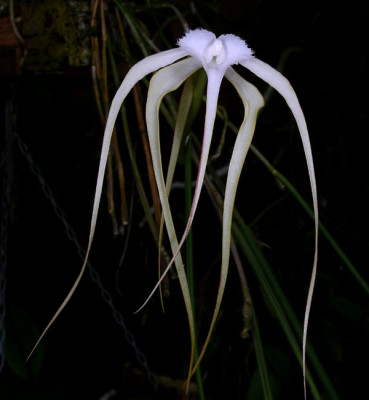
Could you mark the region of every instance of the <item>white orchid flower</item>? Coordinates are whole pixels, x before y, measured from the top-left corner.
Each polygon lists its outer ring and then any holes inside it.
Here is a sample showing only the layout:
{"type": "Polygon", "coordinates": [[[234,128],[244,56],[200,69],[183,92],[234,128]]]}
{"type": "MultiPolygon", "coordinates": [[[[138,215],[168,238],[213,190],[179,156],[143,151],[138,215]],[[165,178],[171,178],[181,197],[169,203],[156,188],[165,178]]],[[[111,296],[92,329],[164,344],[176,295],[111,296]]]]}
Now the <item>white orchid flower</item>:
{"type": "MultiPolygon", "coordinates": [[[[193,374],[204,353],[212,332],[220,307],[226,283],[229,262],[232,216],[236,191],[240,175],[253,135],[258,111],[263,105],[263,99],[256,88],[235,72],[231,65],[240,64],[270,85],[284,97],[296,120],[303,144],[310,180],[315,218],[315,252],[312,277],[310,284],[305,315],[303,339],[303,366],[305,382],[305,351],[308,320],[316,272],[318,219],[317,194],[312,155],[306,122],[295,92],[286,78],[267,64],[255,57],[252,51],[243,40],[232,34],[221,35],[217,38],[212,32],[201,29],[187,31],[184,37],[178,40],[178,47],[149,56],[134,65],[127,74],[113,99],[105,130],[97,180],[86,259],[74,285],[42,335],[40,340],[67,303],[75,290],[85,270],[94,235],[111,138],[115,122],[123,101],[136,83],[150,73],[157,71],[151,79],[147,99],[146,112],[147,128],[155,176],[162,207],[165,224],[171,247],[173,258],[163,275],[167,272],[171,265],[175,264],[186,306],[190,328],[192,347],[189,374],[189,378],[193,374]],[[194,366],[194,348],[195,338],[193,317],[190,296],[180,251],[192,224],[202,189],[212,137],[220,87],[224,77],[229,80],[239,94],[244,106],[244,118],[237,136],[229,166],[224,202],[222,244],[222,261],[219,288],[212,320],[202,352],[194,366]],[[176,89],[196,71],[204,68],[207,75],[206,111],[201,155],[191,211],[182,237],[179,242],[174,228],[168,197],[179,145],[190,103],[180,103],[175,131],[175,137],[167,180],[164,180],[161,156],[159,128],[159,107],[163,96],[176,89]]],[[[161,278],[149,297],[150,298],[161,282],[161,278]]]]}

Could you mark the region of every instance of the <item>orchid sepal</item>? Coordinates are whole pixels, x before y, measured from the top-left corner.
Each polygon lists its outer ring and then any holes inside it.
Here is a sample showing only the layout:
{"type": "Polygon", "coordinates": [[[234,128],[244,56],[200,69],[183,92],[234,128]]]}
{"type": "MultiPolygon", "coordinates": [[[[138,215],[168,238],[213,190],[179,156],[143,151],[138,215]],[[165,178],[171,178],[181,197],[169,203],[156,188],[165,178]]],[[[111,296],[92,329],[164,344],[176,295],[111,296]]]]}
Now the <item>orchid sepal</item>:
{"type": "MultiPolygon", "coordinates": [[[[195,58],[187,58],[177,63],[166,67],[155,73],[150,82],[146,107],[146,119],[149,142],[153,163],[153,167],[162,208],[162,211],[172,251],[175,256],[173,257],[182,291],[189,323],[191,342],[191,352],[189,370],[189,375],[194,362],[195,340],[195,331],[192,304],[185,271],[176,234],[169,204],[168,193],[164,179],[161,159],[160,142],[159,111],[162,98],[170,92],[176,89],[191,75],[200,68],[201,64],[195,58]]],[[[150,295],[138,311],[145,305],[151,296],[150,295]]],[[[158,283],[151,293],[153,294],[159,283],[158,283]]]]}
{"type": "Polygon", "coordinates": [[[201,352],[191,374],[195,374],[194,373],[204,355],[213,331],[217,317],[219,313],[227,279],[228,273],[231,239],[231,230],[233,211],[238,183],[243,166],[254,134],[257,115],[258,111],[264,104],[263,98],[258,90],[235,72],[233,68],[228,68],[225,75],[235,88],[239,95],[243,103],[244,109],[244,118],[239,129],[229,165],[226,184],[223,207],[222,240],[222,260],[219,287],[210,327],[201,352]]]}
{"type": "Polygon", "coordinates": [[[315,246],[313,265],[310,283],[309,284],[303,327],[303,337],[302,352],[303,358],[302,365],[303,369],[305,397],[306,399],[306,351],[308,323],[310,312],[317,271],[318,251],[319,218],[318,211],[317,191],[314,167],[310,141],[305,118],[296,94],[288,80],[279,72],[261,60],[254,58],[241,63],[244,67],[248,69],[275,89],[285,100],[295,118],[301,138],[304,150],[309,176],[313,203],[314,221],[315,237],[314,248],[315,246]]]}
{"type": "Polygon", "coordinates": [[[112,101],[107,120],[104,132],[102,147],[98,171],[91,219],[89,236],[85,258],[79,274],[65,298],[41,334],[28,356],[27,360],[31,357],[34,351],[49,329],[63,310],[71,298],[83,276],[86,269],[88,259],[94,237],[101,196],[105,172],[112,134],[114,129],[115,122],[123,102],[130,91],[142,78],[151,73],[188,55],[183,49],[178,48],[174,48],[147,57],[141,60],[132,67],[128,72],[117,91],[112,101]]]}

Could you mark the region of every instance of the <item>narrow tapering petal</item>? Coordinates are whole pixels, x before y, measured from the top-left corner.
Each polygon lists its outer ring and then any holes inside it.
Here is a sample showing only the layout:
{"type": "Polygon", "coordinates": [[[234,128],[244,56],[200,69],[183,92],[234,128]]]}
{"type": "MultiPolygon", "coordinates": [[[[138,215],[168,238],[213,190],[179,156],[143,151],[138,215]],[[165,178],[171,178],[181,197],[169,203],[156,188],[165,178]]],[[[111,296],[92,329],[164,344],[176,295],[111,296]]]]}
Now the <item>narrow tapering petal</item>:
{"type": "MultiPolygon", "coordinates": [[[[183,140],[183,136],[185,132],[185,128],[188,121],[188,115],[192,104],[193,98],[194,83],[192,77],[186,80],[178,108],[178,112],[173,137],[173,141],[167,172],[165,183],[168,200],[178,159],[180,147],[183,140]]],[[[163,238],[164,226],[164,216],[162,212],[160,221],[158,245],[158,258],[159,280],[161,273],[161,247],[163,238]]],[[[160,295],[163,311],[164,309],[161,287],[160,288],[160,295]]]]}
{"type": "Polygon", "coordinates": [[[318,211],[317,191],[313,160],[309,136],[307,127],[304,115],[295,92],[287,79],[283,75],[267,64],[257,58],[253,58],[241,63],[246,68],[266,82],[281,94],[285,99],[295,118],[299,130],[303,145],[309,174],[313,203],[315,222],[315,251],[311,279],[309,287],[306,307],[304,320],[303,341],[302,351],[303,355],[303,370],[305,394],[306,399],[306,345],[308,324],[312,300],[316,277],[318,253],[318,232],[319,228],[318,211]]]}
{"type": "MultiPolygon", "coordinates": [[[[189,324],[191,340],[191,355],[189,369],[190,374],[194,360],[195,338],[195,330],[191,299],[184,267],[181,255],[178,249],[179,247],[168,199],[168,194],[163,174],[160,144],[159,113],[160,106],[163,96],[176,89],[191,75],[201,66],[200,62],[196,59],[191,57],[164,68],[155,74],[150,82],[146,107],[146,116],[147,128],[154,172],[157,185],[166,227],[172,251],[175,255],[174,260],[185,303],[189,324]]],[[[161,278],[143,305],[140,309],[144,306],[154,293],[161,281],[161,278]]]]}
{"type": "Polygon", "coordinates": [[[217,297],[212,319],[208,333],[200,355],[193,369],[192,373],[194,373],[204,354],[211,337],[219,312],[226,284],[228,273],[231,239],[232,218],[236,193],[240,176],[245,160],[249,148],[254,134],[257,114],[258,110],[263,106],[264,102],[262,97],[257,89],[238,74],[230,67],[226,73],[226,77],[233,85],[237,91],[244,105],[244,119],[238,132],[229,166],[225,192],[223,210],[222,243],[222,261],[220,279],[217,297]]]}
{"type": "Polygon", "coordinates": [[[110,145],[111,138],[117,116],[124,100],[134,85],[146,75],[178,60],[188,55],[186,51],[180,48],[175,48],[147,57],[136,64],[129,70],[121,85],[115,95],[109,113],[105,129],[98,173],[94,200],[91,220],[88,244],[85,258],[81,269],[72,287],[64,300],[42,333],[29,355],[28,358],[30,357],[48,330],[65,307],[75,291],[85,271],[94,235],[99,207],[105,171],[110,145]]]}
{"type": "Polygon", "coordinates": [[[146,107],[146,118],[149,141],[153,164],[154,172],[160,199],[166,227],[173,254],[173,258],[148,297],[138,311],[144,307],[157,289],[163,278],[174,262],[180,270],[178,272],[179,276],[184,276],[183,264],[180,253],[180,246],[178,242],[171,214],[166,186],[164,180],[160,147],[159,110],[160,104],[163,96],[179,87],[183,82],[187,78],[198,69],[202,65],[194,58],[191,57],[163,69],[154,75],[150,83],[146,107]]]}
{"type": "Polygon", "coordinates": [[[103,183],[106,164],[110,146],[111,138],[117,116],[124,100],[135,84],[147,75],[186,56],[188,54],[183,49],[177,48],[158,53],[147,57],[135,64],[128,72],[121,85],[115,95],[112,102],[105,129],[98,173],[92,216],[90,233],[89,238],[89,244],[91,244],[94,234],[103,183]]]}
{"type": "Polygon", "coordinates": [[[158,287],[164,276],[169,270],[180,251],[187,237],[191,227],[199,200],[203,184],[209,153],[213,131],[220,86],[223,76],[216,71],[211,71],[208,75],[207,95],[206,112],[203,139],[198,173],[194,193],[193,201],[187,223],[183,235],[176,251],[173,255],[172,259],[168,265],[161,278],[155,287],[154,290],[158,287]]]}

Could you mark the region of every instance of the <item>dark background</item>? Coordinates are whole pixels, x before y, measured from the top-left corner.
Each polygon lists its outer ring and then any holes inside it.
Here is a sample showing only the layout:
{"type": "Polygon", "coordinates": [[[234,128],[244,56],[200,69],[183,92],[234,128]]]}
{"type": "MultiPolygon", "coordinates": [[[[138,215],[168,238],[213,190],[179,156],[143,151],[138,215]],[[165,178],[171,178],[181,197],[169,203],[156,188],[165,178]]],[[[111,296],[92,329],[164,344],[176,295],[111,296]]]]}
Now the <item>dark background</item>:
{"type": "MultiPolygon", "coordinates": [[[[40,174],[52,191],[52,197],[62,210],[82,247],[86,246],[103,128],[98,118],[93,95],[89,65],[72,66],[62,57],[53,63],[38,57],[32,58],[37,47],[30,49],[21,68],[15,46],[1,47],[1,155],[2,191],[9,189],[8,223],[6,232],[6,299],[7,337],[14,337],[13,360],[24,358],[68,292],[81,266],[81,261],[40,184],[40,174]],[[13,118],[13,126],[40,171],[34,174],[17,139],[6,134],[7,115],[13,118]]],[[[368,128],[367,95],[368,52],[367,48],[369,5],[366,1],[228,1],[217,2],[195,1],[199,14],[216,34],[231,32],[245,39],[258,57],[276,68],[282,54],[287,48],[295,49],[288,58],[283,70],[298,95],[307,120],[315,163],[321,220],[367,282],[368,219],[367,140],[368,128]]],[[[73,298],[45,337],[35,361],[23,366],[18,360],[12,367],[7,361],[0,375],[1,399],[56,399],[99,398],[113,388],[117,391],[115,398],[179,398],[175,390],[162,387],[155,395],[122,327],[116,323],[97,286],[86,273],[73,298]]],[[[139,314],[133,314],[151,290],[156,278],[156,250],[132,181],[128,182],[129,199],[133,199],[132,227],[126,257],[122,270],[118,265],[127,236],[114,238],[104,199],[90,260],[101,276],[102,281],[153,372],[179,380],[185,376],[189,352],[187,325],[180,294],[174,282],[171,297],[166,303],[166,315],[161,312],[158,296],[139,314]]],[[[320,242],[318,275],[312,310],[309,336],[341,399],[356,399],[367,386],[369,316],[368,297],[323,237],[320,242]]],[[[239,186],[237,206],[248,224],[273,201],[280,200],[254,227],[256,236],[265,245],[264,252],[302,321],[312,261],[312,223],[297,202],[283,191],[251,153],[239,186]]],[[[208,398],[246,398],[252,374],[245,367],[247,357],[254,357],[247,341],[240,339],[239,309],[241,302],[236,273],[231,271],[220,322],[203,371],[207,376],[206,391],[208,398]]],[[[310,202],[309,186],[301,143],[291,115],[283,100],[274,93],[259,118],[254,143],[310,202]]],[[[276,398],[302,398],[301,372],[278,325],[265,304],[257,282],[245,268],[258,311],[260,328],[271,373],[279,383],[276,398]]],[[[214,248],[219,247],[220,230],[204,194],[194,227],[195,253],[199,265],[217,264],[214,248]]],[[[166,15],[144,7],[139,16],[149,29],[156,29],[150,19],[160,20],[166,15]]],[[[191,13],[190,2],[175,2],[193,28],[200,26],[199,18],[191,13]]],[[[227,87],[221,97],[229,107],[230,117],[239,122],[240,105],[230,102],[227,87]]],[[[217,285],[215,272],[215,286],[200,291],[210,308],[217,285]]],[[[16,11],[26,19],[28,10],[38,2],[26,2],[16,11]]],[[[174,23],[168,40],[174,45],[181,26],[174,23]]],[[[145,168],[141,142],[135,144],[140,165],[145,168]]],[[[182,192],[177,192],[173,198],[183,208],[182,192]]],[[[265,84],[247,75],[265,93],[265,84]]],[[[126,159],[127,177],[132,176],[126,159]]],[[[5,6],[0,16],[8,16],[5,6]]]]}

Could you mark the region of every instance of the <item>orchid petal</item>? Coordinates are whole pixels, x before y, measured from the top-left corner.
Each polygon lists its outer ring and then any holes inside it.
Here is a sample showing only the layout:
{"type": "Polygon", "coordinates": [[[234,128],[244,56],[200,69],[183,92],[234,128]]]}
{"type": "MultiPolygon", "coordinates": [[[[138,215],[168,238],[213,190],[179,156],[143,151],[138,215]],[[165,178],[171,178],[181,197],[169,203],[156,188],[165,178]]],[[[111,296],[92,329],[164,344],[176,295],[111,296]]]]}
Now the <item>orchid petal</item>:
{"type": "Polygon", "coordinates": [[[205,122],[201,154],[198,173],[195,188],[193,201],[187,223],[181,240],[175,252],[173,252],[173,256],[162,275],[147,299],[138,311],[142,309],[147,303],[160,284],[166,274],[173,264],[179,253],[190,230],[198,203],[204,179],[205,172],[209,154],[210,147],[213,131],[217,105],[219,90],[223,75],[219,75],[218,71],[213,70],[211,73],[208,73],[207,98],[205,122]]]}
{"type": "Polygon", "coordinates": [[[196,210],[203,184],[210,148],[213,132],[220,86],[223,76],[218,73],[218,71],[213,70],[208,72],[207,95],[206,96],[207,100],[203,139],[200,159],[198,173],[194,193],[193,201],[186,227],[182,238],[179,247],[182,246],[188,234],[191,227],[196,210]]]}
{"type": "Polygon", "coordinates": [[[185,275],[183,267],[183,263],[179,252],[180,248],[175,231],[169,204],[168,200],[167,189],[164,181],[161,157],[159,130],[159,121],[158,114],[161,101],[165,94],[176,89],[193,73],[200,68],[200,64],[196,59],[191,57],[175,64],[162,69],[153,76],[150,83],[146,107],[146,114],[147,128],[154,172],[155,176],[167,231],[173,254],[172,260],[153,289],[150,294],[142,305],[136,312],[140,311],[148,302],[160,284],[163,278],[170,268],[174,261],[177,267],[182,268],[179,274],[180,278],[185,275]]]}
{"type": "Polygon", "coordinates": [[[111,105],[105,129],[95,192],[91,221],[88,245],[84,261],[81,269],[72,287],[62,303],[42,333],[29,355],[27,361],[46,333],[69,301],[76,289],[85,271],[94,235],[97,218],[100,202],[105,171],[110,145],[111,138],[117,116],[124,100],[130,91],[136,83],[148,74],[176,61],[188,55],[186,51],[180,48],[170,49],[147,57],[135,64],[128,72],[121,85],[115,95],[111,105]]]}
{"type": "Polygon", "coordinates": [[[205,52],[208,47],[216,38],[215,34],[209,31],[202,29],[191,30],[187,31],[183,37],[178,40],[178,46],[183,49],[189,54],[193,57],[199,60],[205,65],[205,52]]]}
{"type": "Polygon", "coordinates": [[[207,337],[204,344],[201,352],[191,374],[194,373],[201,360],[204,355],[211,337],[219,312],[223,296],[228,273],[230,251],[232,218],[236,192],[240,176],[245,160],[249,148],[254,134],[257,114],[258,111],[264,104],[263,98],[257,89],[238,74],[232,68],[228,68],[225,76],[233,85],[236,89],[244,105],[244,119],[238,132],[229,166],[225,192],[223,210],[222,259],[221,274],[216,303],[207,337]]]}
{"type": "Polygon", "coordinates": [[[120,110],[122,104],[128,94],[135,84],[145,76],[186,56],[188,54],[181,49],[171,49],[147,57],[137,63],[130,69],[114,97],[111,105],[105,129],[100,160],[97,182],[91,224],[88,251],[93,238],[101,195],[106,164],[109,151],[111,138],[117,116],[120,110]]]}
{"type": "Polygon", "coordinates": [[[303,353],[303,370],[305,397],[306,399],[306,347],[308,323],[316,277],[318,250],[318,227],[319,227],[317,194],[316,184],[313,161],[309,136],[305,119],[300,105],[295,92],[287,79],[275,69],[258,59],[254,58],[240,63],[246,68],[265,81],[282,95],[286,101],[294,116],[301,136],[307,164],[310,181],[313,202],[313,206],[315,222],[315,249],[312,273],[309,287],[306,307],[304,320],[303,339],[302,351],[303,353]]]}
{"type": "MultiPolygon", "coordinates": [[[[160,145],[159,112],[160,104],[164,95],[178,88],[183,82],[186,79],[198,69],[202,66],[197,59],[191,57],[164,68],[157,72],[151,79],[148,94],[146,108],[146,114],[147,128],[154,172],[156,180],[163,213],[167,231],[172,251],[175,255],[174,260],[184,299],[189,323],[191,342],[191,355],[189,373],[191,371],[194,359],[195,337],[194,320],[192,310],[192,305],[186,275],[184,270],[182,258],[179,249],[178,242],[173,222],[168,199],[167,189],[164,181],[161,157],[160,145]]],[[[139,310],[142,309],[154,293],[161,281],[161,278],[153,290],[139,310]]]]}
{"type": "MultiPolygon", "coordinates": [[[[185,130],[185,127],[187,122],[188,114],[190,110],[192,102],[194,85],[193,79],[189,78],[185,83],[178,108],[178,113],[174,130],[172,147],[167,171],[166,182],[166,189],[168,199],[173,180],[175,169],[177,162],[180,148],[185,130]]],[[[162,213],[160,223],[158,244],[159,252],[159,258],[158,265],[160,274],[160,267],[161,245],[163,236],[164,216],[162,213]]],[[[162,307],[164,309],[162,298],[161,288],[160,290],[162,307]]]]}

